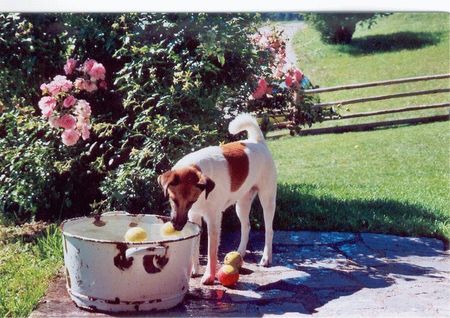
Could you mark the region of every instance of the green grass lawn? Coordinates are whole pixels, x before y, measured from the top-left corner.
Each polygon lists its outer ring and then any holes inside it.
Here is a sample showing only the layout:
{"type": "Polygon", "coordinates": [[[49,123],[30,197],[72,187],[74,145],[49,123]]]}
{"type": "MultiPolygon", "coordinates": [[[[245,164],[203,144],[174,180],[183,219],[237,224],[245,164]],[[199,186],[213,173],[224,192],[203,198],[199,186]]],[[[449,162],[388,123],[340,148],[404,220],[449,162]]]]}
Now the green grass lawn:
{"type": "MultiPolygon", "coordinates": [[[[448,122],[386,129],[376,131],[317,136],[287,137],[269,141],[279,174],[279,188],[275,226],[279,229],[357,231],[364,231],[414,236],[438,237],[448,242],[450,237],[449,156],[449,126],[448,122]]],[[[261,223],[261,213],[255,213],[256,223],[261,223]]]]}
{"type": "MultiPolygon", "coordinates": [[[[450,73],[450,55],[449,42],[450,22],[448,13],[397,13],[380,19],[377,24],[370,29],[358,27],[354,35],[353,42],[348,45],[333,45],[323,44],[320,40],[318,32],[308,25],[294,36],[294,44],[298,59],[298,65],[313,82],[321,87],[327,87],[339,85],[445,73],[450,73]]],[[[450,80],[444,79],[425,82],[421,82],[326,93],[319,94],[322,102],[334,101],[354,98],[437,88],[450,88],[450,80]]],[[[416,105],[444,102],[450,100],[450,93],[443,93],[432,95],[416,96],[344,106],[339,110],[342,115],[346,114],[416,105]]],[[[335,121],[329,121],[314,126],[321,127],[413,117],[429,116],[448,113],[448,109],[441,108],[432,110],[398,113],[335,121]]]]}
{"type": "Polygon", "coordinates": [[[56,227],[50,227],[48,230],[38,237],[27,243],[22,239],[20,235],[15,235],[8,237],[5,233],[7,228],[0,226],[0,317],[27,317],[34,308],[47,289],[49,282],[60,269],[63,263],[61,237],[59,231],[56,227]]]}

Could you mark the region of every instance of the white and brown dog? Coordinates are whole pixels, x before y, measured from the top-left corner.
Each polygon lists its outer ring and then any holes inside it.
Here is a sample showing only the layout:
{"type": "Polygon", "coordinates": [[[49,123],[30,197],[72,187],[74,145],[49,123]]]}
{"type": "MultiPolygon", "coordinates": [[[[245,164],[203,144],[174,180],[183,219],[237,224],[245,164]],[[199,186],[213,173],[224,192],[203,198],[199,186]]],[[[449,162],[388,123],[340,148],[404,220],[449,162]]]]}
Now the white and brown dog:
{"type": "MultiPolygon", "coordinates": [[[[239,114],[229,125],[229,133],[234,134],[247,130],[249,139],[221,145],[208,147],[189,154],[182,158],[171,170],[164,173],[158,177],[158,182],[169,197],[171,208],[171,221],[177,230],[182,229],[188,220],[201,225],[201,218],[206,221],[208,233],[208,258],[206,270],[202,278],[202,284],[212,284],[215,278],[222,217],[222,212],[236,202],[236,211],[241,223],[241,238],[238,251],[244,258],[248,241],[250,228],[249,215],[252,202],[257,193],[263,208],[265,228],[265,244],[262,258],[260,264],[268,267],[272,261],[272,249],[273,231],[272,226],[275,210],[277,185],[275,165],[262,133],[255,118],[248,114],[239,114]]],[[[199,251],[197,245],[193,261],[193,274],[199,274],[199,251]]]]}

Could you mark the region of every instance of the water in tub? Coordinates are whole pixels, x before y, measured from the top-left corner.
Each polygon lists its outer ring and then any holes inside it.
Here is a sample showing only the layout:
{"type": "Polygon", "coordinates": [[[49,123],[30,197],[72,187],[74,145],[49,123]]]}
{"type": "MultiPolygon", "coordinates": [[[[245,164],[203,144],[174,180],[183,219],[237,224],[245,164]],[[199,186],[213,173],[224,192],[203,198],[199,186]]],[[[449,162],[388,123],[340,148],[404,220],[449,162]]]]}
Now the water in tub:
{"type": "Polygon", "coordinates": [[[102,218],[102,225],[100,226],[94,224],[94,222],[79,222],[71,224],[70,228],[65,228],[65,231],[73,235],[79,236],[84,238],[97,240],[118,241],[125,241],[124,237],[127,231],[132,227],[138,226],[145,230],[147,234],[147,238],[144,242],[154,241],[171,240],[192,235],[194,234],[193,228],[188,224],[180,231],[170,235],[164,235],[161,230],[164,223],[157,219],[157,223],[149,222],[142,218],[124,217],[119,216],[115,217],[102,218]]]}

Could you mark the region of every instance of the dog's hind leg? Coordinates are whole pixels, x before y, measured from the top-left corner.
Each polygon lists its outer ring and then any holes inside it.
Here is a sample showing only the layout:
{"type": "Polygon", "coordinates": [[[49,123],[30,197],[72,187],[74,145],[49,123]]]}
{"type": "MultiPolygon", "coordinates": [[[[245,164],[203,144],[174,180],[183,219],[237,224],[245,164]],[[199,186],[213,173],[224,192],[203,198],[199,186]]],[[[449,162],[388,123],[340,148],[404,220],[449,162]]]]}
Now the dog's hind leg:
{"type": "Polygon", "coordinates": [[[251,206],[257,192],[255,188],[253,188],[239,200],[237,201],[236,206],[236,212],[240,221],[241,225],[241,234],[240,243],[238,249],[238,251],[243,258],[245,255],[249,237],[250,227],[249,217],[251,206]]]}
{"type": "Polygon", "coordinates": [[[260,188],[258,194],[263,211],[264,216],[265,232],[265,243],[264,247],[263,256],[259,264],[266,267],[272,263],[272,252],[273,230],[273,221],[275,212],[276,202],[276,183],[266,183],[264,187],[260,188]]]}

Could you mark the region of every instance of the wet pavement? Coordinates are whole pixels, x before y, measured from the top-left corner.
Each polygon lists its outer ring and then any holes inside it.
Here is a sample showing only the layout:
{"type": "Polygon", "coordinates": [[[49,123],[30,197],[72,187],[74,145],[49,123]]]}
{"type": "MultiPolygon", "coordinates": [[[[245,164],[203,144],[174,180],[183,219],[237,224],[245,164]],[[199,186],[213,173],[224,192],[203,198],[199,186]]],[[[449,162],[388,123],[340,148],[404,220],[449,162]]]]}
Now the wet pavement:
{"type": "MultiPolygon", "coordinates": [[[[268,268],[256,266],[262,255],[264,232],[252,233],[239,282],[234,289],[222,287],[218,282],[211,286],[201,286],[200,277],[191,279],[189,291],[182,304],[170,310],[150,313],[131,313],[130,316],[209,316],[213,317],[222,316],[244,317],[281,315],[292,316],[310,315],[321,317],[450,317],[450,255],[441,241],[434,239],[401,237],[390,235],[331,232],[290,232],[276,231],[274,237],[274,265],[268,268]]],[[[104,317],[110,315],[78,309],[72,302],[65,289],[65,279],[63,274],[55,280],[31,317],[104,317]]],[[[225,233],[222,238],[221,255],[238,247],[239,233],[225,233]]]]}

